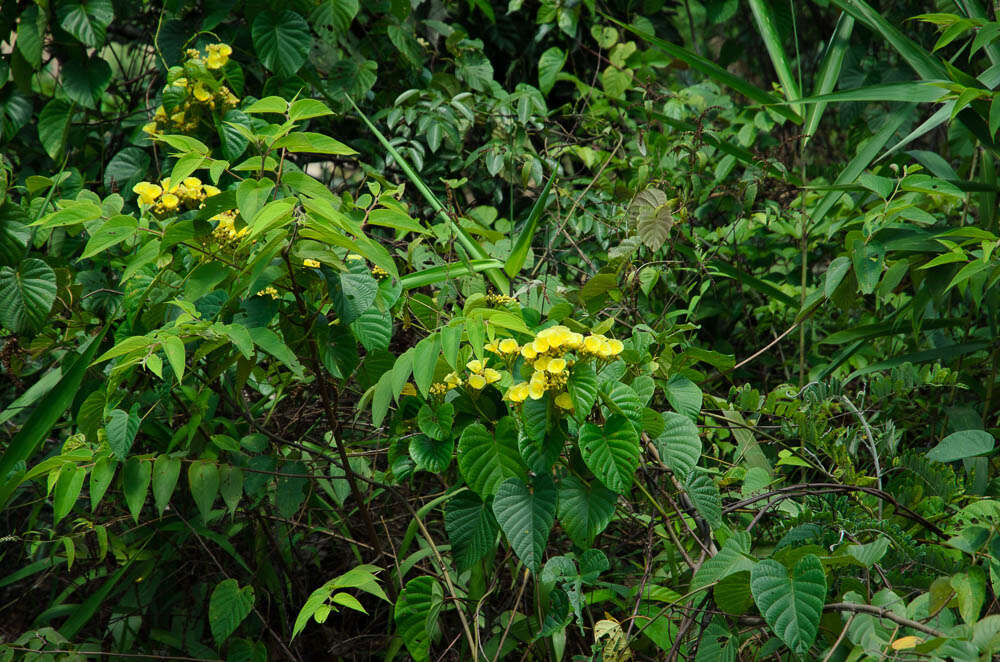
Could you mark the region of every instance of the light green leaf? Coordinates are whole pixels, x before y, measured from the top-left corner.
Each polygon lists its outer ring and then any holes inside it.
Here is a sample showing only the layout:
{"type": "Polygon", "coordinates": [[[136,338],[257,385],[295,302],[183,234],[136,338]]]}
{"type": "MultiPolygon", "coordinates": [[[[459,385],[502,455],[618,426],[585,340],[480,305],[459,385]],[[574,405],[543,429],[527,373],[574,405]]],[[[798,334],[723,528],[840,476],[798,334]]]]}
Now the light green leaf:
{"type": "Polygon", "coordinates": [[[323,134],[310,132],[294,132],[276,140],[272,147],[276,149],[286,149],[291,152],[300,153],[309,153],[343,155],[354,155],[358,152],[345,144],[323,134]]]}
{"type": "Polygon", "coordinates": [[[701,455],[702,446],[697,427],[691,419],[681,414],[666,411],[662,416],[664,424],[663,432],[654,441],[661,459],[674,473],[680,480],[687,480],[701,455]]]}
{"type": "Polygon", "coordinates": [[[852,544],[847,547],[847,553],[865,567],[870,568],[882,558],[888,550],[890,542],[888,538],[884,536],[879,536],[875,541],[865,544],[852,544]]]}
{"type": "Polygon", "coordinates": [[[91,505],[91,511],[95,510],[105,494],[113,479],[118,465],[117,461],[107,456],[101,456],[96,461],[90,472],[89,488],[91,505]]]}
{"type": "Polygon", "coordinates": [[[972,624],[978,621],[986,595],[986,574],[980,566],[971,566],[968,571],[956,574],[951,577],[951,585],[955,592],[958,603],[959,612],[964,622],[968,624],[972,624]]]}
{"type": "Polygon", "coordinates": [[[138,226],[138,222],[134,217],[123,215],[117,215],[106,222],[92,235],[79,259],[86,259],[130,238],[134,235],[138,226]]]}
{"type": "Polygon", "coordinates": [[[827,589],[826,576],[820,559],[812,554],[807,554],[797,563],[790,577],[785,567],[776,561],[769,559],[758,562],[751,571],[751,591],[759,610],[776,635],[796,654],[805,655],[815,641],[827,589]]]}
{"type": "Polygon", "coordinates": [[[490,433],[485,426],[477,422],[466,427],[461,436],[458,448],[458,465],[460,473],[470,488],[484,498],[495,494],[501,483],[508,479],[517,477],[525,478],[526,474],[517,445],[517,432],[514,420],[509,417],[504,417],[497,423],[495,435],[490,433]]]}
{"type": "Polygon", "coordinates": [[[443,605],[443,593],[440,585],[433,577],[422,576],[411,579],[400,594],[394,609],[394,618],[398,632],[415,662],[423,662],[429,658],[430,639],[437,627],[438,615],[443,605]]]}
{"type": "Polygon", "coordinates": [[[589,485],[575,476],[568,476],[560,481],[558,492],[558,500],[557,513],[560,524],[572,541],[580,548],[587,549],[592,545],[594,538],[604,530],[613,518],[618,497],[616,493],[596,481],[589,485]]]}
{"type": "Polygon", "coordinates": [[[86,470],[71,463],[63,465],[53,491],[53,523],[56,524],[70,512],[78,499],[87,474],[86,470]]]}
{"type": "Polygon", "coordinates": [[[302,377],[304,373],[304,368],[295,355],[274,331],[263,327],[255,327],[247,329],[255,345],[280,361],[298,377],[302,377]]]}
{"type": "Polygon", "coordinates": [[[40,143],[52,160],[57,160],[62,153],[73,113],[73,107],[64,101],[53,99],[47,103],[38,116],[38,134],[40,143]]]}
{"type": "Polygon", "coordinates": [[[288,116],[291,121],[299,121],[312,118],[326,116],[333,114],[332,110],[320,101],[313,99],[299,99],[290,104],[288,111],[288,116]]]}
{"type": "Polygon", "coordinates": [[[227,579],[220,582],[214,589],[210,598],[208,614],[210,628],[217,646],[225,642],[252,610],[255,600],[253,586],[240,587],[235,579],[227,579]]]}
{"type": "Polygon", "coordinates": [[[493,511],[500,526],[517,556],[535,574],[540,567],[545,548],[555,517],[557,493],[551,478],[546,475],[539,475],[534,478],[531,488],[518,478],[510,478],[498,486],[493,505],[493,511]]]}
{"type": "Polygon", "coordinates": [[[748,558],[751,540],[749,532],[739,531],[729,537],[716,555],[705,560],[695,574],[691,582],[690,591],[695,591],[737,572],[751,571],[754,565],[754,561],[748,558]]]}
{"type": "MultiPolygon", "coordinates": [[[[557,47],[551,47],[540,55],[538,65],[538,76],[539,88],[543,94],[547,95],[555,84],[558,74],[562,69],[565,64],[567,57],[566,53],[561,49],[557,47]]],[[[508,271],[508,275],[514,276],[508,271]]]]}
{"type": "Polygon", "coordinates": [[[685,488],[688,495],[698,512],[713,529],[720,527],[722,523],[722,510],[721,497],[717,486],[711,476],[699,471],[691,474],[686,483],[685,488]]]}
{"type": "Polygon", "coordinates": [[[584,424],[580,430],[579,447],[584,461],[597,478],[610,489],[620,494],[626,493],[632,485],[634,475],[639,463],[640,452],[636,430],[626,418],[615,413],[607,419],[603,429],[591,423],[584,424]]]}
{"type": "Polygon", "coordinates": [[[686,377],[674,374],[669,380],[664,389],[665,394],[673,409],[678,413],[685,415],[695,420],[701,409],[703,396],[701,390],[696,384],[686,377]]]}

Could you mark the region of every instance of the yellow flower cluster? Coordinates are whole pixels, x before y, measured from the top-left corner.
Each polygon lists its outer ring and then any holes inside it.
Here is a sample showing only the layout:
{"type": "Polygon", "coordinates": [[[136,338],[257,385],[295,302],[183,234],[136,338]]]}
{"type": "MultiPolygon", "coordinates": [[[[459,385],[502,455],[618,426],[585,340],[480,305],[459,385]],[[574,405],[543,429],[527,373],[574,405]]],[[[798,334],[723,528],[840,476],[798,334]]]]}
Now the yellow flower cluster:
{"type": "Polygon", "coordinates": [[[477,358],[468,362],[466,366],[472,374],[468,378],[467,382],[471,388],[478,390],[482,390],[486,385],[494,383],[500,380],[502,376],[500,372],[494,369],[486,367],[484,363],[477,358]]]}
{"type": "Polygon", "coordinates": [[[320,268],[321,264],[318,260],[307,258],[303,260],[303,266],[310,268],[320,268]]]}
{"type": "Polygon", "coordinates": [[[279,294],[277,290],[272,286],[268,286],[263,289],[256,294],[259,296],[269,296],[275,300],[279,298],[279,294]]]}
{"type": "Polygon", "coordinates": [[[220,43],[207,46],[207,55],[203,58],[201,52],[196,49],[188,49],[186,53],[188,60],[183,69],[179,67],[172,69],[168,79],[168,85],[184,91],[184,99],[168,112],[162,105],[157,108],[152,121],[143,126],[143,132],[155,136],[166,131],[183,133],[196,130],[206,109],[223,113],[238,105],[239,100],[227,86],[216,81],[205,69],[214,70],[222,68],[228,61],[233,49],[228,44],[220,43]],[[197,75],[200,69],[200,78],[209,77],[205,80],[197,79],[192,82],[188,77],[197,75]],[[197,65],[204,64],[204,69],[197,65]],[[182,72],[188,74],[178,76],[182,72]]]}
{"type": "Polygon", "coordinates": [[[500,294],[489,294],[485,296],[486,303],[490,306],[495,307],[511,303],[515,303],[517,299],[508,295],[500,294]]]}
{"type": "Polygon", "coordinates": [[[218,222],[212,234],[220,245],[238,242],[241,238],[249,232],[247,226],[237,231],[235,227],[236,211],[228,210],[214,216],[209,220],[214,220],[218,222]]]}
{"type": "Polygon", "coordinates": [[[624,347],[621,341],[608,338],[601,334],[584,335],[559,324],[539,332],[532,341],[518,347],[516,342],[506,340],[487,345],[486,349],[502,355],[511,355],[518,352],[533,369],[530,380],[512,385],[505,396],[514,403],[524,402],[529,397],[534,400],[541,399],[547,390],[555,392],[555,404],[564,409],[572,409],[572,399],[565,390],[568,377],[568,370],[576,361],[594,358],[610,359],[620,354],[624,347]]]}
{"type": "Polygon", "coordinates": [[[214,186],[203,184],[198,177],[186,177],[182,182],[174,184],[168,176],[158,184],[144,181],[135,185],[132,190],[138,195],[140,203],[151,207],[154,214],[161,216],[176,212],[182,205],[188,209],[200,208],[206,198],[219,194],[221,190],[214,186]]]}
{"type": "Polygon", "coordinates": [[[375,279],[380,280],[385,278],[389,276],[389,273],[380,266],[376,265],[371,268],[371,274],[375,279]]]}

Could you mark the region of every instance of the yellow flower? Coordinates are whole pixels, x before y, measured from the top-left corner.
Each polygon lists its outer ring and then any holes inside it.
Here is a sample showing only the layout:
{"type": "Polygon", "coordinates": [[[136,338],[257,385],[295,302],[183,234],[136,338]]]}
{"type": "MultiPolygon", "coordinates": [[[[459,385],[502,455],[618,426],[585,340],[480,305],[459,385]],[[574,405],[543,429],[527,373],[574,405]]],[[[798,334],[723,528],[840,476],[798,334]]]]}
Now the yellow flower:
{"type": "Polygon", "coordinates": [[[407,382],[401,389],[400,395],[415,396],[417,395],[417,391],[413,383],[407,382]]]}
{"type": "Polygon", "coordinates": [[[543,353],[549,349],[549,343],[547,338],[539,336],[537,336],[532,345],[537,353],[543,353]]]}
{"type": "Polygon", "coordinates": [[[167,117],[165,109],[161,104],[154,113],[154,121],[166,121],[167,117]]]}
{"type": "Polygon", "coordinates": [[[537,357],[538,353],[534,347],[534,343],[529,343],[521,348],[521,353],[524,358],[528,360],[533,360],[537,357]]]}
{"type": "Polygon", "coordinates": [[[545,371],[551,359],[551,358],[547,356],[541,356],[533,363],[533,368],[538,371],[545,371]]]}
{"type": "Polygon", "coordinates": [[[141,131],[151,136],[154,136],[158,134],[157,123],[155,120],[144,125],[141,131]]]}
{"type": "Polygon", "coordinates": [[[609,339],[608,344],[611,355],[616,355],[620,354],[623,350],[624,346],[620,340],[614,339],[609,339]]]}
{"type": "Polygon", "coordinates": [[[560,325],[548,328],[538,334],[538,338],[544,338],[550,348],[556,349],[568,343],[571,333],[567,327],[560,325]]]}
{"type": "Polygon", "coordinates": [[[214,186],[210,185],[204,185],[202,189],[205,197],[211,197],[220,193],[222,193],[220,189],[214,186]]]}
{"type": "Polygon", "coordinates": [[[511,387],[508,391],[506,397],[513,402],[518,403],[522,402],[529,396],[529,385],[523,382],[511,387]]]}
{"type": "Polygon", "coordinates": [[[471,372],[475,373],[479,373],[483,372],[484,366],[481,360],[474,359],[468,362],[466,366],[471,372]]]}
{"type": "Polygon", "coordinates": [[[601,347],[606,341],[605,337],[602,335],[591,335],[586,337],[583,343],[583,346],[586,351],[595,354],[599,352],[601,347]]]}
{"type": "Polygon", "coordinates": [[[224,66],[227,62],[229,57],[232,53],[232,48],[228,44],[222,43],[216,44],[208,45],[206,49],[208,53],[205,63],[208,69],[218,69],[224,66]]]}
{"type": "Polygon", "coordinates": [[[584,343],[584,338],[582,334],[575,332],[571,332],[565,345],[571,349],[577,349],[584,343]]]}
{"type": "Polygon", "coordinates": [[[545,373],[541,371],[536,370],[532,375],[529,382],[533,385],[535,384],[539,384],[543,387],[546,385],[547,381],[545,373]]]}
{"type": "Polygon", "coordinates": [[[184,77],[180,77],[173,81],[171,85],[182,88],[186,88],[188,83],[187,79],[184,77]]]}
{"type": "Polygon", "coordinates": [[[541,399],[544,395],[545,391],[545,386],[537,383],[532,382],[529,386],[529,395],[533,400],[537,400],[541,399]]]}
{"type": "Polygon", "coordinates": [[[891,647],[895,650],[904,650],[914,648],[923,641],[918,637],[912,635],[899,638],[892,642],[891,647]]]}
{"type": "Polygon", "coordinates": [[[167,177],[162,180],[160,184],[164,190],[173,193],[177,192],[178,186],[176,185],[172,185],[172,181],[170,177],[167,177]]]}
{"type": "Polygon", "coordinates": [[[496,382],[501,379],[501,373],[494,369],[490,368],[486,368],[483,373],[487,384],[491,384],[496,382]]]}
{"type": "Polygon", "coordinates": [[[147,205],[152,205],[162,192],[162,188],[155,184],[144,181],[136,184],[132,189],[139,197],[141,203],[147,205]]]}
{"type": "Polygon", "coordinates": [[[196,191],[201,188],[202,184],[201,180],[196,177],[192,176],[184,179],[182,183],[184,187],[190,191],[196,191]]]}
{"type": "Polygon", "coordinates": [[[279,295],[278,291],[272,286],[268,286],[263,289],[257,293],[257,296],[269,296],[273,299],[278,299],[279,295]]]}
{"type": "Polygon", "coordinates": [[[196,99],[201,102],[207,101],[212,98],[212,94],[209,90],[205,88],[203,84],[199,80],[196,84],[193,90],[193,94],[196,99]]]}
{"type": "Polygon", "coordinates": [[[309,258],[303,259],[303,265],[307,267],[314,268],[319,268],[321,265],[319,261],[309,258]]]}
{"type": "Polygon", "coordinates": [[[454,371],[445,376],[444,381],[448,388],[451,389],[458,387],[462,384],[462,379],[454,371]]]}
{"type": "Polygon", "coordinates": [[[512,354],[517,353],[520,349],[517,342],[511,338],[507,338],[500,341],[499,346],[499,351],[504,354],[512,354]]]}
{"type": "Polygon", "coordinates": [[[572,400],[568,392],[561,392],[555,399],[555,404],[562,409],[571,410],[573,409],[573,405],[572,400]]]}
{"type": "Polygon", "coordinates": [[[566,363],[565,359],[561,358],[554,358],[549,361],[545,369],[550,373],[555,374],[561,373],[566,367],[566,363]]]}
{"type": "Polygon", "coordinates": [[[496,341],[492,341],[484,346],[484,350],[493,353],[500,353],[498,344],[496,341]]]}
{"type": "Polygon", "coordinates": [[[347,261],[348,260],[364,260],[364,258],[360,255],[353,253],[351,253],[346,256],[347,261]]]}
{"type": "Polygon", "coordinates": [[[473,389],[480,390],[487,385],[487,380],[483,375],[479,374],[474,374],[469,377],[468,382],[473,389]]]}
{"type": "Polygon", "coordinates": [[[161,198],[161,203],[164,209],[168,210],[172,210],[176,208],[181,200],[177,196],[172,193],[164,193],[161,198]]]}

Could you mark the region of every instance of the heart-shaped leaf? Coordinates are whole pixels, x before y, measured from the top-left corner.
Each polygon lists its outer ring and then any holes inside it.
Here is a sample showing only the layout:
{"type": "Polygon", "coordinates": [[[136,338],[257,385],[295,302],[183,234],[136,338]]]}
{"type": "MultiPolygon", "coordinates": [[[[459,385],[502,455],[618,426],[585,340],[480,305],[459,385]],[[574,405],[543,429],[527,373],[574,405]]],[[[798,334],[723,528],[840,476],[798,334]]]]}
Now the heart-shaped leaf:
{"type": "Polygon", "coordinates": [[[630,487],[639,462],[640,453],[636,431],[630,422],[623,416],[614,414],[607,420],[603,429],[589,423],[583,425],[580,430],[579,446],[584,461],[597,478],[610,489],[618,493],[625,493],[630,487]]]}
{"type": "Polygon", "coordinates": [[[35,258],[28,258],[21,261],[17,268],[5,267],[0,268],[0,325],[16,333],[40,327],[47,317],[56,298],[57,289],[55,272],[42,260],[35,258]]]}
{"type": "Polygon", "coordinates": [[[418,435],[410,441],[409,452],[418,469],[434,473],[441,473],[450,465],[454,447],[454,441],[450,438],[440,440],[422,435],[418,435]]]}
{"type": "Polygon", "coordinates": [[[559,484],[557,512],[560,524],[572,541],[578,546],[585,549],[590,547],[595,537],[605,529],[614,515],[617,498],[615,493],[596,481],[589,485],[573,475],[563,479],[559,484]]]}
{"type": "Polygon", "coordinates": [[[772,630],[793,652],[802,655],[806,654],[816,638],[827,589],[826,577],[822,564],[817,556],[807,553],[795,566],[790,577],[784,565],[770,559],[758,562],[751,571],[750,587],[757,607],[772,630]]]}
{"type": "Polygon", "coordinates": [[[252,585],[240,588],[236,579],[226,579],[219,583],[212,592],[209,605],[209,622],[212,633],[217,645],[221,645],[229,637],[252,610],[255,599],[252,585]]]}
{"type": "Polygon", "coordinates": [[[445,512],[445,528],[452,546],[452,553],[459,571],[464,571],[488,554],[493,547],[498,529],[498,525],[490,507],[472,492],[463,492],[454,497],[448,502],[445,512]]]}
{"type": "Polygon", "coordinates": [[[504,480],[515,477],[525,477],[526,473],[518,450],[515,423],[510,417],[504,417],[498,422],[495,435],[490,433],[480,422],[470,425],[463,431],[458,448],[458,469],[468,486],[484,498],[495,493],[504,480]]]}
{"type": "Polygon", "coordinates": [[[551,477],[538,475],[530,486],[516,478],[508,479],[500,485],[494,498],[493,509],[495,516],[518,558],[534,573],[538,572],[550,531],[554,523],[557,493],[551,477]]]}
{"type": "Polygon", "coordinates": [[[691,473],[701,455],[702,447],[697,427],[691,419],[684,415],[672,412],[667,412],[662,414],[664,425],[662,433],[653,441],[660,455],[661,460],[671,469],[678,478],[685,480],[691,473]]]}
{"type": "Polygon", "coordinates": [[[412,578],[400,594],[395,606],[394,617],[398,633],[415,662],[422,662],[428,659],[431,636],[435,630],[438,617],[443,601],[443,592],[439,583],[434,578],[427,576],[412,578]]]}

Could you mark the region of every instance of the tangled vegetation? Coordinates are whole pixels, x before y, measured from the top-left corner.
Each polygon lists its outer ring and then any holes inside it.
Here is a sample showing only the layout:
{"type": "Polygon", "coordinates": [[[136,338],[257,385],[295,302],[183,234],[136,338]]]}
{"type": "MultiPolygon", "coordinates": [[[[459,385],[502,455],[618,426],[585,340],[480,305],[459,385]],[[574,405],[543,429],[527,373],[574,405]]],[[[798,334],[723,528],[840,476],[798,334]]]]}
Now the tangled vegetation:
{"type": "Polygon", "coordinates": [[[0,553],[0,660],[168,659],[243,662],[274,660],[824,660],[991,660],[1000,653],[1000,470],[994,447],[1000,418],[1000,216],[998,208],[1000,21],[984,1],[587,0],[235,1],[14,0],[0,5],[0,553]]]}

